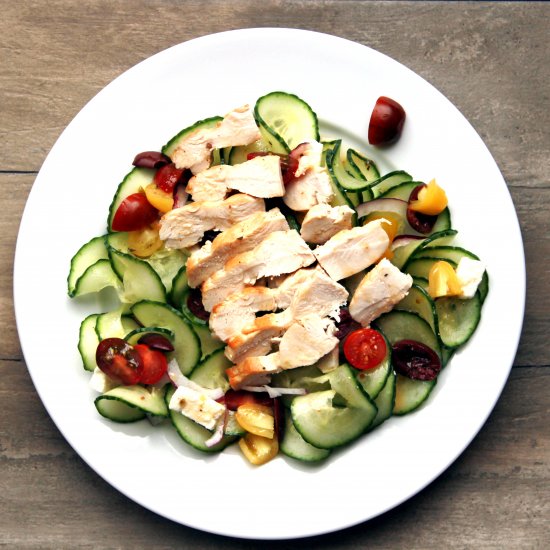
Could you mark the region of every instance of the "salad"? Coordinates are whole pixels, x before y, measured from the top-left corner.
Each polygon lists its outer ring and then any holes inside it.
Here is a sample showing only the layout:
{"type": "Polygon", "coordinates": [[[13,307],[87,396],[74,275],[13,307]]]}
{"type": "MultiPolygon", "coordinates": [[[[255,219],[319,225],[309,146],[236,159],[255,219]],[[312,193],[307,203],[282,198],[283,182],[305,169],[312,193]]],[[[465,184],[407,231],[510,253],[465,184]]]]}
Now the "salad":
{"type": "MultiPolygon", "coordinates": [[[[98,394],[94,402],[99,414],[115,422],[150,421],[151,425],[171,424],[185,442],[202,452],[218,452],[235,443],[252,464],[262,465],[281,453],[301,461],[323,461],[335,449],[369,433],[391,417],[411,413],[425,402],[453,353],[470,339],[479,322],[488,287],[487,270],[475,254],[458,245],[445,192],[436,181],[419,182],[403,170],[381,174],[374,159],[336,139],[321,137],[317,115],[305,101],[288,92],[272,92],[225,115],[199,120],[173,137],[161,150],[137,153],[131,170],[116,189],[108,214],[106,232],[84,244],[71,259],[67,290],[71,299],[110,288],[118,299],[113,310],[91,313],[81,322],[78,345],[84,368],[91,373],[90,384],[98,394]]],[[[380,97],[370,120],[369,140],[374,146],[398,140],[406,114],[396,101],[380,97]]]]}

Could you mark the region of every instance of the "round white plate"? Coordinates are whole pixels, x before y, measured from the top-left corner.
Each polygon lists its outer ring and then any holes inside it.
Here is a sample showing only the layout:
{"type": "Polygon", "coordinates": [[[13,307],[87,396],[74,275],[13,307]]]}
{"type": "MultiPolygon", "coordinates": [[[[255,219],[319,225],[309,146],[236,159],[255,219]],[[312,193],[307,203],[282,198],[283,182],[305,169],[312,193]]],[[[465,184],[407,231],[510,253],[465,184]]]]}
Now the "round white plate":
{"type": "Polygon", "coordinates": [[[505,182],[482,140],[455,107],[426,81],[392,59],[361,45],[332,36],[298,30],[264,28],[233,31],[199,38],[163,51],[124,73],[93,98],[67,127],[48,156],[33,187],[22,220],[16,251],[14,286],[17,323],[27,365],[38,392],[51,417],[72,447],[97,473],[125,495],[162,516],[205,531],[246,538],[271,539],[301,537],[338,530],[375,517],[414,495],[442,473],[461,453],[483,425],[502,391],[514,358],[522,324],[525,287],[524,256],[517,218],[505,182]],[[69,300],[65,290],[70,258],[83,242],[104,232],[107,211],[114,192],[138,151],[158,149],[173,135],[196,120],[226,112],[275,89],[296,93],[309,103],[332,134],[340,134],[372,154],[384,169],[401,168],[423,182],[435,177],[448,193],[455,228],[459,230],[459,242],[477,253],[487,265],[491,286],[479,329],[469,344],[452,359],[424,408],[406,417],[389,419],[380,429],[334,455],[324,464],[311,467],[282,457],[255,469],[234,448],[212,457],[194,452],[169,429],[151,427],[147,422],[121,426],[102,419],[96,411],[76,347],[80,320],[101,306],[95,299],[69,300]],[[401,141],[384,151],[369,151],[366,138],[371,109],[379,95],[387,95],[402,103],[408,115],[401,141]]]}

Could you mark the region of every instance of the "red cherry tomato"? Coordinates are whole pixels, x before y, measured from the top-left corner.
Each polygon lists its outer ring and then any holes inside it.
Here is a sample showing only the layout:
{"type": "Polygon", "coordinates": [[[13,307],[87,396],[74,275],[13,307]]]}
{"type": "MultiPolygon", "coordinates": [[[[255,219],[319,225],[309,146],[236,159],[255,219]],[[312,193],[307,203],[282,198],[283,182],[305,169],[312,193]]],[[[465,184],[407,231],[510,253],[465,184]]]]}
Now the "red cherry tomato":
{"type": "Polygon", "coordinates": [[[385,145],[390,144],[398,140],[401,134],[406,115],[402,106],[391,98],[381,96],[378,99],[371,115],[368,132],[368,139],[371,145],[385,145]]]}
{"type": "Polygon", "coordinates": [[[177,169],[173,163],[171,163],[160,167],[157,171],[154,178],[154,184],[167,193],[172,193],[174,189],[183,176],[184,170],[182,169],[177,169]]]}
{"type": "Polygon", "coordinates": [[[265,393],[255,393],[242,390],[235,390],[229,389],[221,399],[229,410],[236,411],[240,405],[252,403],[264,405],[268,406],[272,405],[273,400],[265,393]]]}
{"type": "Polygon", "coordinates": [[[135,344],[134,349],[140,357],[143,366],[140,381],[143,384],[156,384],[163,376],[167,370],[167,360],[165,356],[162,352],[152,349],[148,346],[143,344],[135,344]]]}
{"type": "Polygon", "coordinates": [[[142,229],[157,220],[158,212],[148,201],[146,197],[143,193],[134,193],[125,198],[118,207],[113,218],[112,227],[113,231],[134,231],[142,229]]]}
{"type": "Polygon", "coordinates": [[[124,385],[133,385],[138,383],[141,379],[143,368],[141,357],[137,351],[129,344],[125,340],[118,338],[108,338],[101,341],[98,346],[96,352],[96,362],[99,368],[108,376],[112,379],[124,385]]]}
{"type": "Polygon", "coordinates": [[[383,336],[378,331],[368,328],[362,328],[351,332],[344,342],[344,354],[348,362],[354,367],[360,370],[365,370],[375,368],[384,360],[387,350],[386,342],[383,336]]]}

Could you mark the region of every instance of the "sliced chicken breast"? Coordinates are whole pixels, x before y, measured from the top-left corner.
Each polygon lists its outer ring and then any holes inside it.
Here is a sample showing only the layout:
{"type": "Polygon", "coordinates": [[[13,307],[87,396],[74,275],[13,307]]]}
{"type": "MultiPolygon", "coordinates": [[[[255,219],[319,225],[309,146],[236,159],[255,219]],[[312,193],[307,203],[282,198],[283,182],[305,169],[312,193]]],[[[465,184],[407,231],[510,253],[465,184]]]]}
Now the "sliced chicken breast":
{"type": "Polygon", "coordinates": [[[196,244],[201,240],[205,232],[209,230],[224,230],[258,212],[263,212],[265,208],[264,200],[241,194],[235,194],[223,201],[213,201],[193,202],[167,212],[161,219],[159,233],[161,240],[165,241],[167,248],[186,248],[196,244]]]}
{"type": "Polygon", "coordinates": [[[211,311],[215,305],[220,303],[232,293],[255,283],[258,279],[293,272],[314,262],[315,257],[307,245],[295,230],[273,232],[257,246],[251,250],[235,256],[225,264],[224,268],[210,277],[202,284],[201,288],[204,307],[207,311],[211,311]]]}
{"type": "Polygon", "coordinates": [[[235,224],[218,235],[212,242],[208,242],[201,248],[192,254],[187,261],[187,273],[189,285],[193,288],[198,286],[217,271],[221,269],[230,258],[253,249],[270,234],[277,231],[285,231],[290,229],[286,220],[277,207],[267,212],[258,212],[235,224]]]}
{"type": "Polygon", "coordinates": [[[285,194],[280,165],[280,157],[276,155],[267,155],[257,157],[236,165],[220,165],[209,168],[192,177],[187,186],[186,191],[192,195],[194,201],[213,200],[222,200],[230,190],[234,190],[261,198],[281,197],[285,194]]]}
{"type": "Polygon", "coordinates": [[[261,135],[254,119],[253,113],[249,105],[245,105],[230,112],[215,127],[199,129],[186,137],[173,152],[171,157],[177,168],[189,168],[195,175],[209,167],[211,162],[211,154],[213,149],[231,146],[248,145],[261,138],[261,135]]]}
{"type": "Polygon", "coordinates": [[[375,319],[384,313],[388,312],[407,295],[413,283],[412,276],[403,273],[389,261],[384,258],[365,276],[357,288],[349,306],[349,310],[351,317],[363,326],[367,326],[375,319]]]}
{"type": "Polygon", "coordinates": [[[306,242],[316,244],[323,244],[340,231],[346,229],[351,229],[353,225],[353,219],[354,211],[349,207],[344,205],[333,207],[327,204],[317,204],[310,209],[306,214],[303,220],[300,233],[302,237],[306,242]]]}
{"type": "Polygon", "coordinates": [[[355,274],[375,263],[385,252],[389,244],[389,239],[387,234],[381,226],[387,221],[379,219],[360,227],[340,231],[325,243],[314,250],[316,258],[325,271],[335,280],[340,280],[355,274]]]}
{"type": "Polygon", "coordinates": [[[286,188],[283,200],[288,207],[296,211],[306,211],[318,204],[322,204],[329,203],[334,195],[328,174],[325,168],[320,167],[316,167],[309,170],[299,177],[286,184],[286,188]]]}

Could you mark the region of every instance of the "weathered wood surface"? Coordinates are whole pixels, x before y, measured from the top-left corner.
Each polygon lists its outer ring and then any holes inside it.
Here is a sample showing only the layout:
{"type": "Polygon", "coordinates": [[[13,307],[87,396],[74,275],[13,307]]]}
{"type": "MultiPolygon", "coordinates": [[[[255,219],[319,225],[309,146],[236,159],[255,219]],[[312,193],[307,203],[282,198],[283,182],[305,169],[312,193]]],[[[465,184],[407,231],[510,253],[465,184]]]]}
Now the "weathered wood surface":
{"type": "MultiPolygon", "coordinates": [[[[525,324],[512,375],[486,426],[455,464],[419,495],[378,519],[342,532],[310,540],[312,548],[548,548],[550,543],[550,431],[548,427],[550,369],[550,299],[547,291],[550,268],[549,218],[550,196],[550,144],[549,53],[550,5],[542,2],[447,3],[429,2],[374,2],[329,0],[275,1],[152,1],[132,0],[79,2],[71,0],[0,2],[0,245],[0,462],[0,547],[15,548],[256,548],[260,544],[208,535],[169,522],[132,503],[96,476],[70,448],[48,417],[31,384],[18,341],[13,312],[12,287],[13,254],[18,225],[35,174],[60,133],[85,103],[118,74],[157,51],[202,34],[243,27],[273,26],[305,28],[343,36],[379,50],[400,61],[434,84],[460,109],[484,139],[504,175],[516,205],[524,237],[529,282],[525,324]]],[[[299,548],[303,543],[261,543],[272,548],[299,548]]]]}

